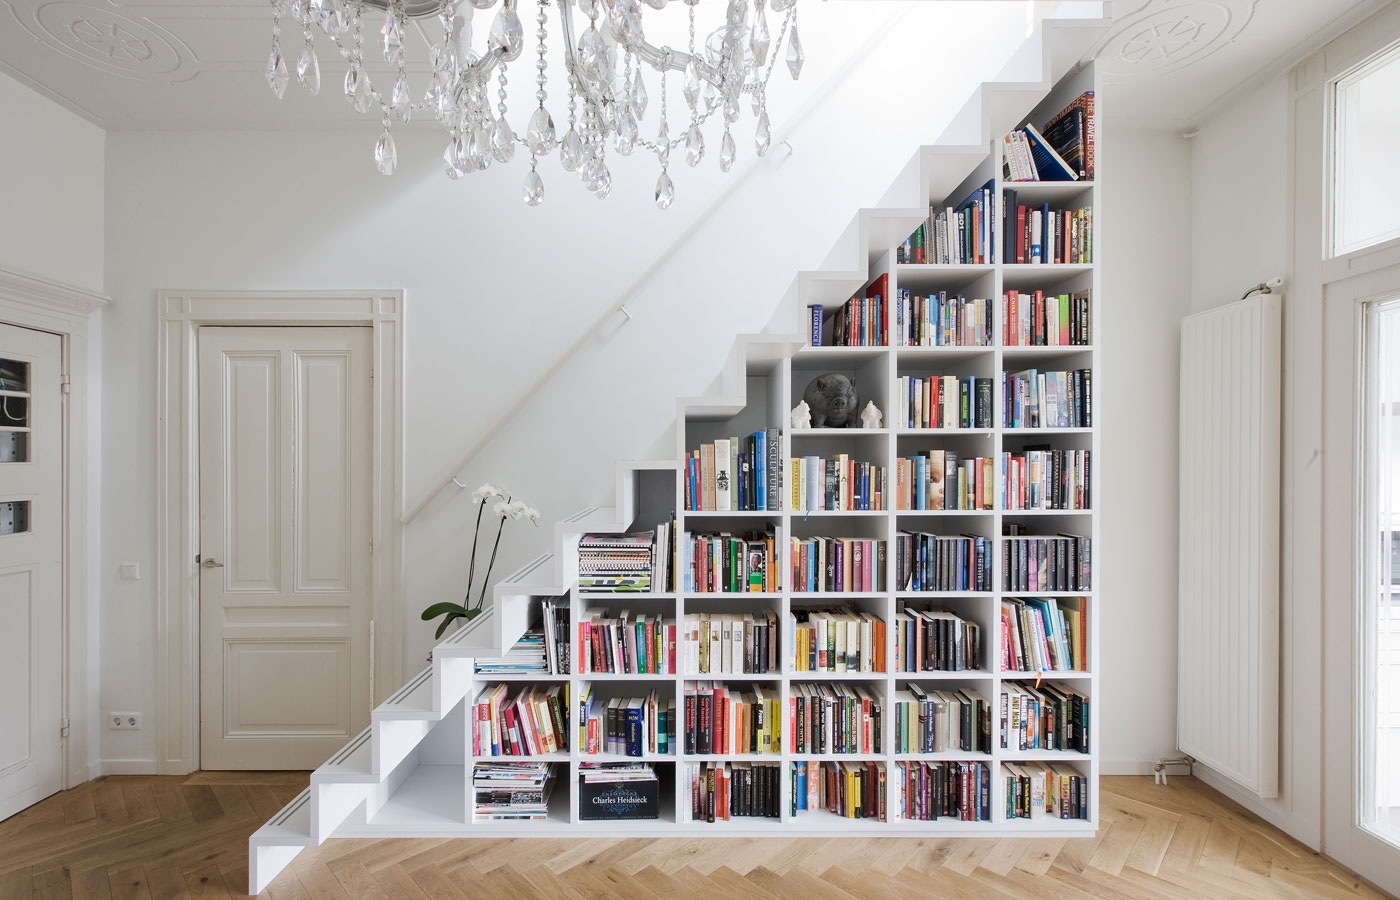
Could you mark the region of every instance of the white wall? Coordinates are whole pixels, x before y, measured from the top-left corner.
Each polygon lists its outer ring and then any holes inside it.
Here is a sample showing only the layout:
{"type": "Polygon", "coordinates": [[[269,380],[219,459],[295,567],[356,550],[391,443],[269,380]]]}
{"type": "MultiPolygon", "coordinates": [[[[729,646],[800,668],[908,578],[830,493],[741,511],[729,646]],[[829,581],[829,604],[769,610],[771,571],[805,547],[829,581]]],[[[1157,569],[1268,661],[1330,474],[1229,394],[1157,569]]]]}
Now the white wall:
{"type": "Polygon", "coordinates": [[[1096,554],[1101,573],[1100,705],[1096,711],[1104,771],[1109,774],[1147,773],[1153,760],[1174,754],[1176,697],[1177,509],[1177,400],[1179,385],[1179,319],[1187,314],[1193,262],[1189,251],[1191,149],[1175,132],[1115,124],[1112,86],[1104,88],[1099,124],[1103,153],[1098,175],[1103,184],[1101,223],[1102,294],[1096,308],[1103,342],[1102,532],[1103,550],[1096,554]]]}
{"type": "MultiPolygon", "coordinates": [[[[713,178],[676,167],[677,205],[663,214],[650,203],[656,168],[637,159],[614,164],[614,194],[602,204],[546,161],[546,204],[533,210],[520,203],[521,165],[488,171],[452,184],[441,175],[441,138],[418,131],[398,136],[399,173],[385,180],[370,165],[374,125],[348,133],[211,134],[117,133],[109,136],[107,165],[108,279],[105,430],[107,491],[103,524],[103,708],[154,711],[154,583],[115,581],[117,561],[138,561],[146,573],[154,567],[155,293],[161,288],[268,289],[404,288],[406,292],[406,482],[410,503],[499,415],[517,411],[463,479],[504,483],[537,504],[550,522],[588,504],[610,504],[615,459],[673,455],[674,398],[702,392],[716,375],[736,333],[759,330],[798,269],[817,265],[859,205],[873,203],[918,144],[931,141],[956,107],[1003,63],[987,47],[1015,48],[1026,32],[1019,4],[915,4],[907,8],[842,4],[808,7],[802,27],[808,60],[803,77],[832,88],[822,102],[800,101],[775,123],[774,152],[747,177],[713,178]],[[637,318],[622,328],[614,321],[533,400],[520,405],[516,393],[639,277],[628,303],[637,318]],[[858,28],[833,29],[824,44],[816,17],[859,14],[858,28]],[[913,91],[929,74],[908,59],[940,60],[939,91],[913,91]],[[946,16],[972,16],[980,40],[962,41],[946,16]],[[729,186],[735,191],[701,221],[697,216],[729,186]],[[843,72],[844,52],[864,60],[843,72]]],[[[432,632],[415,614],[429,603],[458,596],[465,578],[472,509],[462,498],[440,500],[407,530],[405,673],[420,669],[432,632]]],[[[153,761],[155,732],[104,733],[104,758],[153,761]]],[[[506,536],[497,575],[546,548],[549,527],[506,536]]],[[[752,128],[747,114],[737,134],[746,157],[752,128]]],[[[704,167],[713,170],[718,147],[712,146],[704,167]]]]}
{"type": "MultiPolygon", "coordinates": [[[[0,172],[4,173],[0,213],[0,267],[98,293],[104,290],[105,241],[104,194],[106,132],[0,72],[0,121],[5,122],[0,147],[0,172]]],[[[87,341],[88,456],[87,555],[91,563],[101,559],[100,504],[102,313],[93,314],[87,341]]],[[[86,633],[90,642],[87,687],[90,696],[98,696],[100,585],[90,577],[86,598],[86,633]]],[[[92,767],[100,757],[98,710],[93,709],[86,727],[73,732],[87,737],[88,764],[92,767]]]]}
{"type": "MultiPolygon", "coordinates": [[[[1319,386],[1312,372],[1320,373],[1322,351],[1319,310],[1292,282],[1284,285],[1282,557],[1280,797],[1266,801],[1256,798],[1206,769],[1202,778],[1311,847],[1319,848],[1321,832],[1321,641],[1321,469],[1316,463],[1321,444],[1319,386]]],[[[1290,259],[1294,215],[1321,215],[1321,210],[1293,209],[1294,175],[1290,169],[1289,146],[1293,142],[1288,77],[1269,80],[1203,125],[1192,146],[1192,310],[1203,310],[1238,300],[1248,288],[1278,275],[1290,280],[1300,262],[1290,259]]],[[[1312,257],[1314,269],[1322,248],[1298,248],[1312,257]]],[[[1321,177],[1321,169],[1306,176],[1315,184],[1321,177]]],[[[1299,140],[1321,143],[1321,134],[1299,140]]]]}
{"type": "Polygon", "coordinates": [[[104,131],[4,74],[0,74],[0,114],[4,123],[4,138],[0,142],[0,172],[4,172],[4,192],[0,207],[0,267],[100,293],[104,282],[104,131]]]}

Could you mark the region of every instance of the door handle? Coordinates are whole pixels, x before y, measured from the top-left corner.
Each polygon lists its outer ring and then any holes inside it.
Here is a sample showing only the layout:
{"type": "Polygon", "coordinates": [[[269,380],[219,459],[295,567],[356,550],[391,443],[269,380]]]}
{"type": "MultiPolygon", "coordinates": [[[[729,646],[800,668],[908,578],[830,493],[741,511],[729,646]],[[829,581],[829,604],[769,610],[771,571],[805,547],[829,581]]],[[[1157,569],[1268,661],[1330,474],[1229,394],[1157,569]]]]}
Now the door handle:
{"type": "Polygon", "coordinates": [[[201,563],[201,567],[207,569],[222,568],[223,564],[212,558],[207,558],[201,563]]]}

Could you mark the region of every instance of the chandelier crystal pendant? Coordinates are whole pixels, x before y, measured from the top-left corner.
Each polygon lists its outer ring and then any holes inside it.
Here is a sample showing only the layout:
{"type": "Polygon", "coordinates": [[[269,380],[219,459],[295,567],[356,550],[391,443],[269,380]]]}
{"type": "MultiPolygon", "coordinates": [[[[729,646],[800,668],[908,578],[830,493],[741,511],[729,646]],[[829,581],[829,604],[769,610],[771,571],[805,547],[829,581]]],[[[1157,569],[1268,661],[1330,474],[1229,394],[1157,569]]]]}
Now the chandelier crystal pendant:
{"type": "Polygon", "coordinates": [[[557,151],[561,169],[573,173],[600,199],[610,194],[609,150],[628,157],[643,149],[656,157],[660,170],[653,197],[661,210],[672,206],[676,189],[669,172],[672,151],[680,151],[688,167],[698,167],[707,156],[704,129],[713,119],[720,132],[718,166],[723,173],[732,170],[739,150],[731,130],[739,123],[742,95],[749,96],[756,155],[764,156],[773,142],[766,100],[768,82],[779,58],[797,80],[805,58],[796,25],[796,0],[724,0],[724,20],[697,44],[697,0],[536,0],[536,101],[519,133],[507,122],[507,89],[511,64],[524,57],[526,38],[519,0],[273,0],[272,50],[264,77],[279,100],[291,80],[281,43],[284,20],[302,27],[302,48],[292,46],[298,83],[313,96],[320,91],[321,76],[315,38],[328,38],[348,65],[343,84],[346,99],[358,113],[378,114],[383,127],[372,154],[378,171],[391,176],[398,165],[392,127],[418,116],[432,117],[446,133],[445,174],[455,180],[514,159],[518,144],[529,167],[522,189],[526,204],[537,207],[545,196],[539,162],[557,151]],[[548,105],[549,6],[556,6],[558,39],[562,41],[567,99],[567,130],[559,135],[548,105]],[[654,17],[671,4],[684,5],[689,35],[684,49],[648,42],[644,12],[654,17]],[[415,33],[441,37],[427,48],[430,71],[427,86],[412,87],[406,70],[405,45],[415,33]],[[381,92],[364,66],[367,28],[371,54],[381,53],[392,74],[381,92]],[[673,129],[667,82],[680,81],[684,106],[673,129]],[[473,13],[495,9],[487,30],[474,42],[473,13]],[[493,78],[497,85],[495,104],[491,96],[493,78]]]}

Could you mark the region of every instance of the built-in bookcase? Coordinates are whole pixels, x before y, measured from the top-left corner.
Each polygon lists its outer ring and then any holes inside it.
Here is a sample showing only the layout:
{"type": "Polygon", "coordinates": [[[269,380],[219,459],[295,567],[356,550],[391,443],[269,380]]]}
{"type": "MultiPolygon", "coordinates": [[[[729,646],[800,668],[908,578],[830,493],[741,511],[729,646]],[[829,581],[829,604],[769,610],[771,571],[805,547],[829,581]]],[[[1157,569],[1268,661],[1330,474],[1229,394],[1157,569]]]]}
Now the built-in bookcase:
{"type": "MultiPolygon", "coordinates": [[[[1001,141],[996,140],[982,163],[947,195],[927,198],[937,208],[953,206],[990,181],[996,198],[995,263],[950,265],[898,263],[896,247],[875,248],[869,261],[872,278],[886,276],[892,298],[902,291],[991,300],[991,342],[966,346],[902,346],[889,334],[878,347],[808,346],[781,358],[749,361],[744,408],[691,406],[677,428],[677,459],[720,440],[780,429],[783,473],[778,507],[759,511],[686,509],[683,465],[633,472],[639,512],[631,530],[650,530],[674,516],[681,534],[773,532],[779,577],[766,593],[698,593],[677,587],[645,593],[570,593],[567,598],[577,654],[577,621],[586,608],[662,617],[677,624],[676,672],[659,675],[580,672],[576,658],[566,674],[514,676],[514,680],[567,687],[572,708],[568,749],[537,758],[556,762],[558,774],[547,817],[541,821],[487,822],[473,815],[470,703],[479,686],[513,677],[481,674],[467,696],[390,782],[390,798],[370,822],[410,821],[414,803],[432,808],[437,818],[414,833],[568,834],[903,835],[913,836],[1090,835],[1098,823],[1099,592],[1093,553],[1099,545],[1100,417],[1097,391],[1088,398],[1091,424],[1021,428],[1010,425],[1002,377],[1030,370],[1098,373],[1105,309],[1117,299],[1101,295],[1097,245],[1085,264],[1018,264],[1005,259],[1005,190],[1013,189],[1019,202],[1097,212],[1100,186],[1091,182],[1009,183],[1002,180],[1001,141]],[[598,822],[580,819],[578,782],[581,763],[634,760],[614,753],[585,754],[576,702],[586,684],[596,698],[657,696],[661,702],[676,701],[678,746],[641,757],[656,765],[661,792],[659,821],[598,822]],[[994,465],[991,508],[896,509],[899,460],[942,451],[966,460],[1049,451],[1090,451],[1085,509],[1008,509],[1000,467],[994,465]],[[684,701],[688,687],[705,681],[776,696],[782,712],[777,752],[728,756],[684,753],[684,701]],[[1007,667],[1003,661],[1002,612],[1004,600],[1046,597],[1083,612],[1084,666],[1049,672],[1007,667]],[[760,675],[689,671],[682,645],[687,615],[774,614],[780,634],[776,669],[760,675]],[[869,671],[798,670],[792,616],[844,605],[885,625],[884,652],[869,671]],[[688,767],[725,760],[776,765],[780,815],[709,822],[692,818],[688,767]],[[969,750],[954,746],[924,752],[900,743],[895,706],[912,692],[958,692],[987,701],[991,721],[988,745],[969,750]],[[790,714],[800,694],[825,687],[860,690],[882,707],[868,746],[855,753],[816,752],[797,745],[790,714]],[[884,542],[882,590],[807,590],[793,580],[792,540],[844,538],[884,542]],[[1089,291],[1092,341],[1070,347],[1010,344],[1002,326],[1007,290],[1052,295],[1089,291]],[[986,820],[900,818],[901,773],[921,765],[986,767],[986,820]],[[795,509],[792,458],[833,458],[842,455],[887,471],[882,509],[795,509]],[[1026,749],[1002,708],[1002,695],[1041,685],[1088,702],[1087,751],[1026,749]],[[1071,536],[1088,539],[1090,580],[1087,590],[1007,590],[1010,527],[1029,538],[1071,536]],[[883,781],[885,822],[794,807],[795,764],[859,763],[883,781]],[[989,554],[990,582],[982,590],[900,584],[898,541],[906,533],[981,546],[989,554]],[[911,427],[902,409],[901,378],[987,379],[992,385],[991,421],[970,427],[911,427]],[[1085,819],[1009,818],[1003,764],[1053,763],[1084,777],[1085,819]],[[862,408],[872,400],[883,415],[882,428],[792,428],[788,416],[813,378],[834,371],[854,380],[862,408]],[[895,649],[902,613],[933,614],[979,633],[979,645],[956,664],[930,666],[895,649]]],[[[1064,81],[1026,120],[1038,125],[1085,90],[1093,90],[1092,72],[1084,71],[1064,81]]],[[[565,547],[564,572],[577,574],[576,548],[565,547]]]]}

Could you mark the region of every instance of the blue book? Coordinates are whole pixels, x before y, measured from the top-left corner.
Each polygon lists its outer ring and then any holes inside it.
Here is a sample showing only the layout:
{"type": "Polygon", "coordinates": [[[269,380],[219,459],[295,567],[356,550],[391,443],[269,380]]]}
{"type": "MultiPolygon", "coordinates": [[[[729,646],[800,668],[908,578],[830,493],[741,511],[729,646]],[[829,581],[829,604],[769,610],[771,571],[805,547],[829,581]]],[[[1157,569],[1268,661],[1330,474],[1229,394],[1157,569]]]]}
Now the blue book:
{"type": "Polygon", "coordinates": [[[808,305],[808,309],[810,324],[810,346],[822,346],[822,321],[824,308],[821,304],[808,305]]]}
{"type": "Polygon", "coordinates": [[[763,430],[754,433],[756,477],[756,485],[761,486],[755,492],[755,502],[754,509],[761,511],[767,511],[767,474],[768,466],[766,449],[767,445],[766,434],[763,430]],[[757,448],[764,448],[760,453],[757,448]]]}
{"type": "Polygon", "coordinates": [[[641,705],[644,701],[640,699],[633,699],[626,709],[626,722],[625,729],[626,742],[625,751],[628,756],[639,757],[643,756],[643,742],[642,737],[644,713],[641,705]]]}

